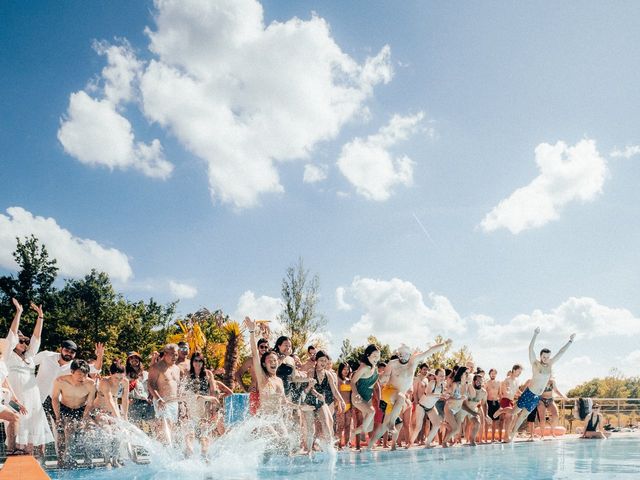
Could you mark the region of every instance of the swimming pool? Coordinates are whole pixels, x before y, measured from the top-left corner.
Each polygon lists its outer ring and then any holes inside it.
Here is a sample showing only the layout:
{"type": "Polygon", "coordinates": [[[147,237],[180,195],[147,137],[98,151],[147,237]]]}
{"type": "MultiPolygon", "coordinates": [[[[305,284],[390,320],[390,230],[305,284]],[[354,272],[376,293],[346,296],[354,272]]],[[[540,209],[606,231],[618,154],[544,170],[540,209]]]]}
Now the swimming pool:
{"type": "Polygon", "coordinates": [[[154,465],[132,465],[116,470],[85,470],[61,472],[50,472],[52,479],[65,480],[167,480],[176,478],[177,474],[190,480],[219,479],[282,479],[299,480],[313,478],[352,480],[383,478],[387,480],[436,477],[440,479],[552,479],[556,480],[580,478],[599,479],[640,479],[640,437],[628,438],[616,438],[606,441],[570,439],[530,443],[518,443],[507,445],[490,445],[428,450],[416,449],[393,452],[384,451],[359,453],[343,452],[333,455],[320,454],[314,459],[299,457],[273,460],[249,470],[245,463],[206,466],[197,462],[184,460],[173,463],[168,470],[159,471],[154,465]]]}

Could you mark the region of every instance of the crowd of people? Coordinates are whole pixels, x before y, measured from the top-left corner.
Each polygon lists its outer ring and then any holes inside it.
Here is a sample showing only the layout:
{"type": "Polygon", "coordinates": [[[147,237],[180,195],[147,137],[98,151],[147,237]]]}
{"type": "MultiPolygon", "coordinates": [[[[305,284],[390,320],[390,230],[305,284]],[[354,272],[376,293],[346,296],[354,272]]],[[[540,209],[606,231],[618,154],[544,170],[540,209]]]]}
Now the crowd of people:
{"type": "MultiPolygon", "coordinates": [[[[451,339],[421,352],[413,352],[403,344],[387,362],[382,362],[378,345],[367,345],[359,361],[335,364],[326,352],[309,345],[304,363],[293,353],[290,338],[280,335],[273,344],[267,324],[245,318],[243,325],[248,331],[251,354],[236,372],[236,382],[248,395],[248,416],[261,420],[251,433],[269,439],[273,449],[286,454],[312,454],[316,450],[352,448],[357,449],[422,445],[428,448],[487,442],[512,442],[524,422],[544,424],[548,416],[552,435],[559,416],[553,395],[562,396],[553,380],[552,367],[573,342],[573,335],[554,357],[547,348],[536,355],[535,342],[540,329],[535,330],[529,349],[532,377],[521,385],[519,379],[524,368],[516,363],[501,381],[495,368],[486,372],[471,362],[449,369],[428,367],[425,360],[449,346],[451,339]]],[[[133,425],[164,444],[181,449],[187,457],[197,450],[205,460],[210,442],[225,432],[224,399],[234,393],[207,367],[203,352],[191,352],[187,343],[169,344],[146,360],[137,352],[128,352],[125,362],[114,360],[108,368],[108,375],[103,375],[104,346],[96,343],[95,358],[88,360],[76,358],[77,346],[72,340],[63,341],[58,352],[39,351],[44,315],[41,307],[31,304],[38,317],[30,338],[19,330],[23,307],[14,299],[15,315],[0,350],[0,384],[2,388],[0,419],[5,423],[8,454],[32,454],[42,458],[46,444],[54,443],[61,467],[74,466],[75,445],[88,438],[100,439],[101,454],[109,465],[121,466],[122,432],[127,425],[133,425]]],[[[584,436],[605,439],[600,412],[595,407],[584,436]]]]}

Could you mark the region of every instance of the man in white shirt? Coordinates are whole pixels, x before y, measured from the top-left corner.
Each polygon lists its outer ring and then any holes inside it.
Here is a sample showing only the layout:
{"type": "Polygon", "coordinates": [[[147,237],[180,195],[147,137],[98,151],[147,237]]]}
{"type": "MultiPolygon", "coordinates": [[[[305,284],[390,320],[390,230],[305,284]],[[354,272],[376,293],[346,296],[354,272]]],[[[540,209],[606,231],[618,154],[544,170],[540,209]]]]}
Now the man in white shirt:
{"type": "MultiPolygon", "coordinates": [[[[46,413],[51,417],[54,415],[51,402],[51,394],[53,390],[54,381],[61,376],[71,374],[70,369],[71,363],[74,359],[78,348],[76,344],[71,340],[63,341],[59,352],[45,351],[41,351],[35,355],[34,359],[37,366],[39,366],[36,377],[36,381],[40,392],[40,398],[46,413]]],[[[95,349],[97,359],[94,367],[91,367],[91,373],[99,373],[102,366],[104,351],[104,347],[102,343],[97,343],[95,349]]]]}

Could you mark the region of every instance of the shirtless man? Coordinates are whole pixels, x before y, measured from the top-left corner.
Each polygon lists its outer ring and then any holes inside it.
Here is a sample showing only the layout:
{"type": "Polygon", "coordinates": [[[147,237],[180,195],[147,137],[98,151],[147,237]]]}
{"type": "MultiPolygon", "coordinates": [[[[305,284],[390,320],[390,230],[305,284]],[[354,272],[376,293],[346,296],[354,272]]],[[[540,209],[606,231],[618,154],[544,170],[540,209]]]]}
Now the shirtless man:
{"type": "Polygon", "coordinates": [[[190,350],[189,345],[185,342],[179,342],[177,346],[177,351],[178,355],[176,363],[180,370],[180,374],[181,378],[189,376],[190,370],[190,361],[189,356],[190,350]]]}
{"type": "MultiPolygon", "coordinates": [[[[488,429],[489,425],[491,422],[492,436],[491,441],[496,442],[496,431],[499,425],[499,420],[493,418],[494,414],[500,409],[500,382],[496,380],[497,374],[497,370],[492,368],[489,372],[489,381],[487,381],[485,386],[487,393],[487,415],[490,419],[486,424],[485,438],[488,442],[488,429]]],[[[498,441],[501,441],[502,433],[500,429],[498,436],[498,441]]]]}
{"type": "Polygon", "coordinates": [[[417,366],[430,356],[442,350],[451,344],[450,339],[440,344],[435,345],[424,352],[412,355],[409,348],[403,344],[398,350],[398,359],[390,360],[385,369],[381,383],[386,384],[381,396],[388,405],[392,405],[391,410],[385,414],[383,421],[376,429],[369,443],[369,447],[373,447],[386,431],[395,432],[395,424],[403,409],[407,400],[406,392],[410,390],[412,386],[413,376],[417,366]]]}
{"type": "Polygon", "coordinates": [[[161,430],[164,437],[164,441],[171,445],[171,431],[178,420],[178,386],[180,379],[180,369],[176,363],[178,356],[176,344],[168,344],[164,347],[162,359],[149,368],[148,379],[149,392],[152,398],[154,406],[158,428],[161,430]]]}
{"type": "Polygon", "coordinates": [[[481,419],[487,417],[487,392],[483,386],[484,380],[483,376],[480,373],[473,376],[472,388],[475,394],[465,400],[467,410],[462,408],[458,414],[462,417],[467,417],[471,425],[471,431],[468,438],[470,446],[476,446],[476,439],[481,423],[481,419]],[[477,415],[470,414],[469,411],[477,412],[477,415]]]}
{"type": "Polygon", "coordinates": [[[315,357],[317,350],[314,345],[310,345],[307,349],[308,357],[306,361],[298,369],[302,371],[309,375],[310,377],[313,373],[316,365],[316,361],[315,357]]]}
{"type": "Polygon", "coordinates": [[[73,433],[83,421],[87,420],[94,400],[96,391],[94,379],[89,378],[90,368],[86,361],[76,359],[71,362],[70,368],[71,374],[60,376],[55,380],[51,396],[52,406],[58,431],[64,431],[64,443],[58,437],[59,461],[62,465],[69,465],[70,459],[68,445],[73,433]]]}
{"type": "Polygon", "coordinates": [[[502,437],[502,430],[508,438],[508,431],[511,421],[515,405],[515,396],[519,391],[517,378],[519,377],[523,370],[521,365],[515,364],[507,374],[505,379],[500,386],[500,408],[493,414],[493,419],[501,419],[498,428],[501,436],[500,441],[504,441],[507,439],[502,437]]]}
{"type": "Polygon", "coordinates": [[[562,356],[573,342],[575,334],[571,335],[569,340],[558,352],[553,358],[549,349],[545,348],[540,351],[540,360],[536,359],[534,350],[535,346],[535,341],[541,329],[538,326],[535,330],[529,346],[529,356],[532,367],[532,375],[529,386],[522,394],[519,399],[513,414],[515,421],[508,435],[508,441],[513,441],[514,437],[520,426],[531,412],[536,409],[540,400],[540,396],[543,392],[552,374],[552,367],[562,356]]]}

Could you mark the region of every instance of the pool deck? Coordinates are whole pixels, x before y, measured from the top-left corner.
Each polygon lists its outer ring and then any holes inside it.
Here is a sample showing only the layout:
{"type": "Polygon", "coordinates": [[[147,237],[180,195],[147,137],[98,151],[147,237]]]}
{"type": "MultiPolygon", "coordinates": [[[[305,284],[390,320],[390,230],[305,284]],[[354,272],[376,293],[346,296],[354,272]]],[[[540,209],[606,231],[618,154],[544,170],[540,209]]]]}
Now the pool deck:
{"type": "Polygon", "coordinates": [[[25,455],[26,456],[17,456],[9,457],[0,471],[0,480],[49,480],[50,478],[45,472],[39,463],[34,457],[25,455]]]}

